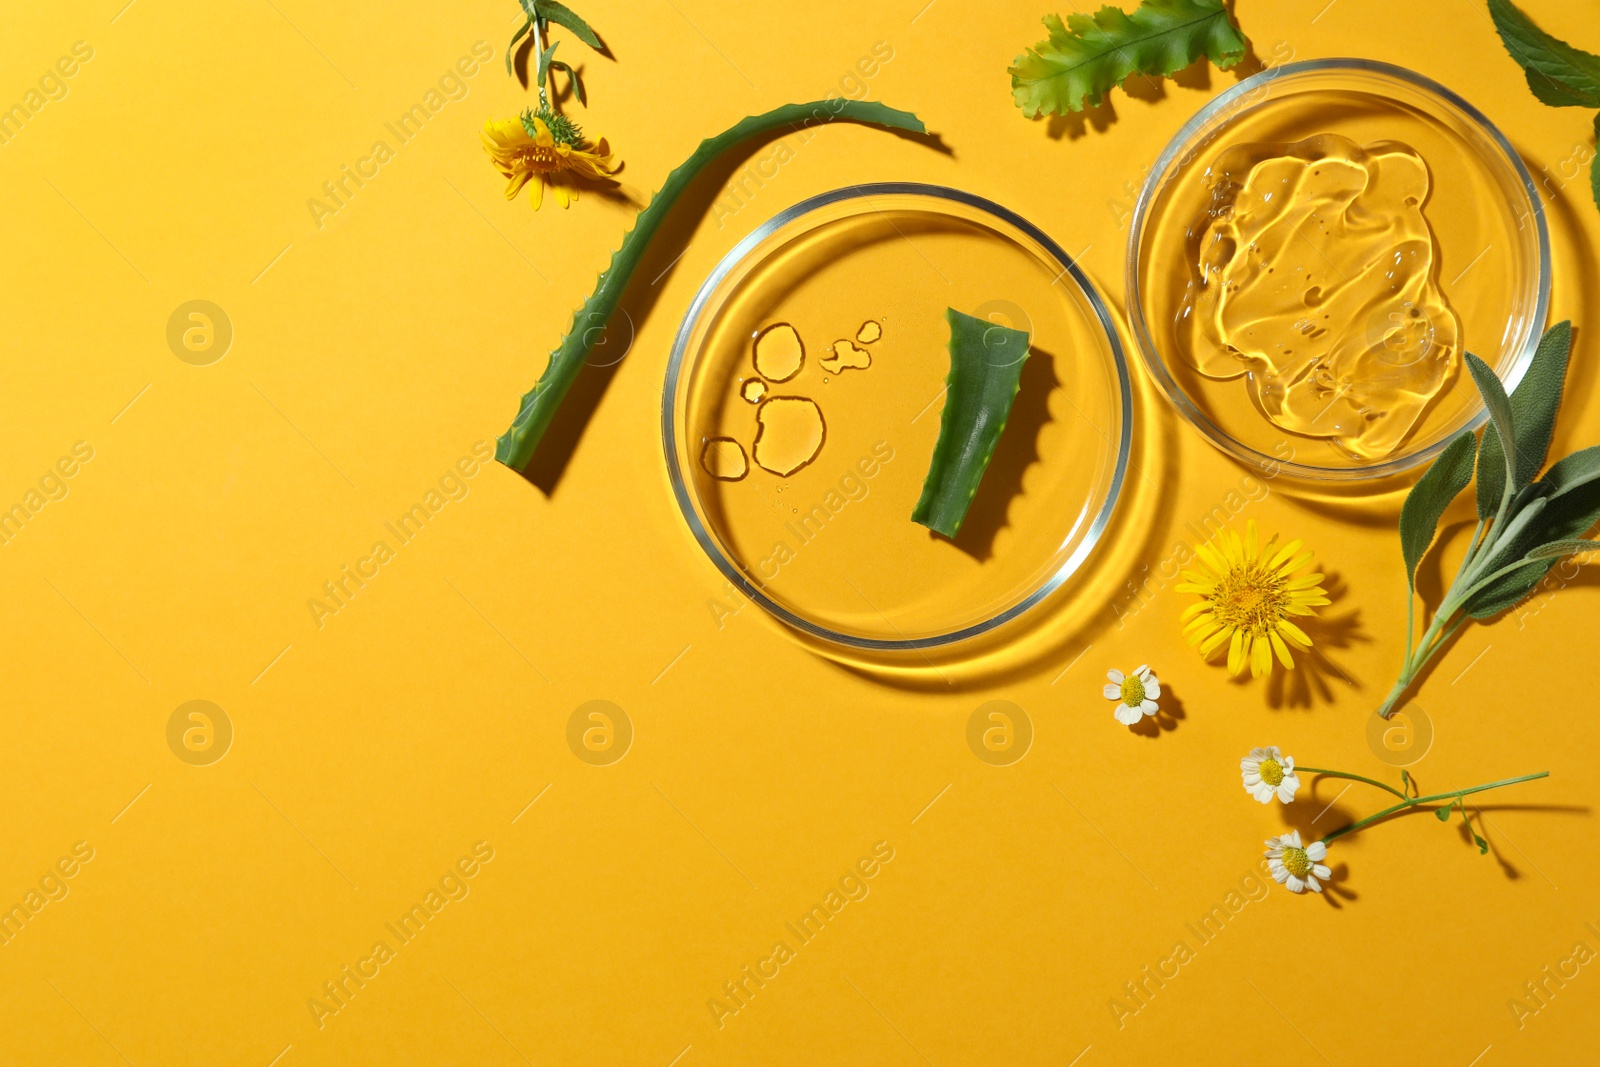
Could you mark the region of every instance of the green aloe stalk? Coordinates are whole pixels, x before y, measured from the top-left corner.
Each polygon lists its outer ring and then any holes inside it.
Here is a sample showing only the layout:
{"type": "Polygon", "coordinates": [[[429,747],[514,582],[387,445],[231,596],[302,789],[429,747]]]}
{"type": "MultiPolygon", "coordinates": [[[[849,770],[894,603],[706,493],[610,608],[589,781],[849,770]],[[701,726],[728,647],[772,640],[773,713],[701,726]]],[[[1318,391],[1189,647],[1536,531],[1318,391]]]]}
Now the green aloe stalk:
{"type": "Polygon", "coordinates": [[[940,432],[920,496],[911,519],[951,539],[960,529],[1007,422],[1019,386],[1022,368],[1029,354],[1030,333],[999,325],[947,308],[946,316],[951,332],[949,346],[950,366],[940,432]]]}
{"type": "Polygon", "coordinates": [[[642,256],[675,201],[709,163],[736,144],[778,130],[796,130],[815,124],[839,121],[857,122],[921,134],[926,132],[924,124],[912,113],[893,109],[879,103],[835,99],[780,107],[761,115],[746,118],[722,133],[704,141],[686,161],[673,170],[613,256],[610,266],[600,275],[595,290],[575,314],[569,331],[551,354],[547,368],[533,388],[522,397],[520,409],[511,427],[497,439],[496,459],[518,471],[525,469],[560,405],[581,370],[592,347],[592,340],[603,336],[602,328],[614,313],[642,256]]]}

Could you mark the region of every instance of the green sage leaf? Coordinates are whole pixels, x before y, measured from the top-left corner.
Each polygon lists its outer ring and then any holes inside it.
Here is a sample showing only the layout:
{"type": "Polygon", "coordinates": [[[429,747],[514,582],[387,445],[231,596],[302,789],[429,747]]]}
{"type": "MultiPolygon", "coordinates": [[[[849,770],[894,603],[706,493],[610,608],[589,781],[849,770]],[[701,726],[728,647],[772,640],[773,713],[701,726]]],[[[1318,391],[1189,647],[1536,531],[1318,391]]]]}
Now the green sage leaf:
{"type": "Polygon", "coordinates": [[[1409,587],[1414,589],[1415,573],[1418,565],[1434,538],[1438,523],[1444,512],[1471,480],[1473,467],[1474,437],[1470,431],[1462,431],[1446,448],[1413,487],[1403,505],[1399,520],[1400,533],[1409,587]]]}
{"type": "MultiPolygon", "coordinates": [[[[1541,338],[1527,372],[1510,397],[1510,408],[1516,435],[1516,477],[1513,491],[1518,491],[1533,481],[1547,454],[1562,396],[1572,339],[1571,321],[1564,321],[1549,328],[1541,338]]],[[[1477,498],[1480,518],[1492,515],[1498,507],[1505,485],[1504,463],[1498,435],[1485,432],[1479,448],[1477,498]]]]}
{"type": "MultiPolygon", "coordinates": [[[[1515,479],[1516,445],[1514,422],[1509,399],[1499,378],[1481,359],[1469,352],[1465,356],[1466,363],[1489,412],[1493,433],[1498,436],[1502,453],[1502,487],[1515,479]]],[[[1504,490],[1486,507],[1486,498],[1481,489],[1487,467],[1483,447],[1480,443],[1479,456],[1479,480],[1478,509],[1480,518],[1486,518],[1496,513],[1504,496],[1504,490]]],[[[1491,436],[1491,429],[1485,429],[1484,438],[1491,436]]]]}
{"type": "Polygon", "coordinates": [[[1542,102],[1554,106],[1577,106],[1600,107],[1600,57],[1576,48],[1538,28],[1511,0],[1488,0],[1489,11],[1504,45],[1514,60],[1525,69],[1530,87],[1542,102]]]}
{"type": "Polygon", "coordinates": [[[1551,559],[1600,550],[1600,541],[1583,539],[1572,539],[1552,542],[1542,545],[1528,553],[1527,559],[1551,559]]]}
{"type": "Polygon", "coordinates": [[[564,27],[571,31],[584,43],[597,51],[603,49],[603,45],[596,34],[583,19],[570,9],[555,0],[532,0],[541,17],[564,27]]]}
{"type": "Polygon", "coordinates": [[[1449,805],[1435,810],[1434,814],[1439,821],[1443,822],[1447,822],[1450,817],[1453,805],[1449,805]]]}
{"type": "Polygon", "coordinates": [[[950,366],[940,430],[921,495],[911,515],[913,520],[951,539],[958,533],[1003,431],[1019,388],[1022,368],[1029,354],[1029,334],[947,308],[946,316],[950,329],[950,366]]]}

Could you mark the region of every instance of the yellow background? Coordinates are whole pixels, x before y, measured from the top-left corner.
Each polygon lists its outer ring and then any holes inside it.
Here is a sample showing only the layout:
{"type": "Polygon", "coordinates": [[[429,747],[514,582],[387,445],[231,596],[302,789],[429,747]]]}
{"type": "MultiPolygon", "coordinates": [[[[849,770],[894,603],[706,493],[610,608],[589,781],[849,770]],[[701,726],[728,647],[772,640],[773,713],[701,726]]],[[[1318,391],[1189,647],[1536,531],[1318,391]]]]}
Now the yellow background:
{"type": "MultiPolygon", "coordinates": [[[[1015,662],[887,672],[846,668],[736,602],[683,528],[662,470],[657,413],[666,349],[696,284],[737,239],[785,205],[847,182],[914,178],[999,199],[1057,237],[1119,305],[1126,216],[1146,162],[1231,73],[1115,98],[1097,124],[1027,123],[1010,104],[1005,66],[1040,34],[1038,2],[752,5],[714,0],[591,1],[582,7],[618,59],[586,57],[593,132],[607,134],[642,197],[700,140],[747,113],[833,91],[879,40],[894,48],[869,95],[921,114],[955,154],[859,128],[827,128],[736,214],[690,214],[677,267],[631,295],[638,337],[606,386],[574,394],[592,413],[551,493],[490,464],[320,629],[306,603],[506,422],[627,225],[631,208],[588,196],[569,212],[508,204],[478,145],[478,127],[528,101],[500,64],[517,9],[510,1],[324,5],[305,0],[89,0],[8,6],[0,21],[0,104],[20,100],[80,40],[94,55],[0,152],[5,217],[0,505],[16,503],[80,440],[94,455],[0,552],[3,604],[0,903],[19,902],[81,840],[94,855],[0,952],[0,1062],[23,1064],[1051,1064],[1395,1061],[1442,1065],[1587,1063],[1600,1033],[1600,974],[1592,961],[1520,1024],[1507,1003],[1585,944],[1600,950],[1600,863],[1594,843],[1593,578],[1466,634],[1417,696],[1438,734],[1414,773],[1431,790],[1548,768],[1550,780],[1484,798],[1489,857],[1423,814],[1336,844],[1339,895],[1248,900],[1204,946],[1185,926],[1227,901],[1286,822],[1318,832],[1383,804],[1374,790],[1323,788],[1290,808],[1256,806],[1240,790],[1236,761],[1252,745],[1276,743],[1303,762],[1395,777],[1368,748],[1364,723],[1397,669],[1404,593],[1391,496],[1357,503],[1312,500],[1282,484],[1240,514],[1313,545],[1340,592],[1314,657],[1291,680],[1237,684],[1183,647],[1170,587],[1133,612],[1128,587],[1247,473],[1201,442],[1139,378],[1140,453],[1093,601],[1053,608],[1054,636],[1015,662]],[[719,1029],[708,1005],[881,840],[894,851],[869,888],[719,1029]],[[494,56],[320,229],[306,205],[482,39],[494,56]],[[494,859],[322,1027],[308,1005],[482,841],[494,859]],[[1099,691],[1106,668],[1153,664],[1182,716],[1151,738],[1117,727],[1099,691]],[[1020,763],[991,767],[967,748],[968,716],[990,698],[1023,707],[1035,737],[1020,763]],[[223,307],[236,335],[221,361],[193,367],[168,349],[167,318],[193,298],[223,307]],[[625,708],[635,735],[621,762],[592,767],[567,746],[568,716],[596,698],[625,708]],[[236,734],[222,761],[192,767],[167,746],[173,709],[199,698],[222,707],[236,734]],[[1181,940],[1194,956],[1133,1015],[1110,1006],[1181,940]]],[[[1550,168],[1554,314],[1581,326],[1556,452],[1600,441],[1593,337],[1599,216],[1570,160],[1590,152],[1592,114],[1537,104],[1476,1],[1240,0],[1237,15],[1264,60],[1357,54],[1411,66],[1464,93],[1509,133],[1535,173],[1550,168]]],[[[1595,2],[1529,2],[1548,30],[1597,48],[1595,2]]]]}

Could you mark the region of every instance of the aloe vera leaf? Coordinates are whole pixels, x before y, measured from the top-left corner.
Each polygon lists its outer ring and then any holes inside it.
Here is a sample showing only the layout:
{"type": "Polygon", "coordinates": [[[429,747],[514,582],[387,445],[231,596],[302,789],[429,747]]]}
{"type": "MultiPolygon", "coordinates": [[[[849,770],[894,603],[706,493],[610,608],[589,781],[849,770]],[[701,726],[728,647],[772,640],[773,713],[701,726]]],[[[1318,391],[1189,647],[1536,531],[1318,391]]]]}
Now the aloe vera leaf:
{"type": "Polygon", "coordinates": [[[1030,334],[947,308],[946,317],[950,327],[950,367],[940,431],[920,498],[912,514],[913,520],[951,539],[958,533],[1007,422],[1029,351],[1030,334]]]}
{"type": "Polygon", "coordinates": [[[603,338],[603,327],[614,313],[643,254],[675,201],[708,164],[728,149],[744,141],[777,130],[797,130],[819,123],[849,121],[925,134],[925,126],[914,114],[877,103],[835,99],[782,106],[764,114],[745,118],[721,134],[704,140],[689,158],[673,170],[613,255],[610,266],[600,274],[595,290],[574,315],[571,326],[557,348],[552,351],[546,369],[532,389],[522,396],[520,409],[511,427],[497,439],[496,460],[519,471],[527,466],[560,405],[584,365],[594,339],[603,338]]]}

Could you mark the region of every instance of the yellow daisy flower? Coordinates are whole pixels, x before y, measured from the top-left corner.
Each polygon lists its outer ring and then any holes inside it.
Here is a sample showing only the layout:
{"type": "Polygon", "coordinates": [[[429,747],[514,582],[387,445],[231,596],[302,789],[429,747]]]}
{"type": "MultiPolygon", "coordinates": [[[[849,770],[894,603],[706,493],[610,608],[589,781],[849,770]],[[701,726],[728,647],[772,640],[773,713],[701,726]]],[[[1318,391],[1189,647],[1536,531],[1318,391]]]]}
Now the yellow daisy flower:
{"type": "Polygon", "coordinates": [[[1294,669],[1291,647],[1303,651],[1311,649],[1312,641],[1289,617],[1316,615],[1314,608],[1332,603],[1321,586],[1322,574],[1292,575],[1313,558],[1311,552],[1302,552],[1303,542],[1296,539],[1278,549],[1276,535],[1264,546],[1259,545],[1257,523],[1249,521],[1243,538],[1232,528],[1197,548],[1197,568],[1183,571],[1184,583],[1177,586],[1178,591],[1199,594],[1203,599],[1183,612],[1187,641],[1207,657],[1227,643],[1227,663],[1230,674],[1240,675],[1248,664],[1253,678],[1268,675],[1272,671],[1274,654],[1286,669],[1294,669]]]}
{"type": "Polygon", "coordinates": [[[586,148],[580,129],[562,114],[530,112],[517,119],[487,121],[483,133],[483,143],[495,166],[508,180],[506,199],[514,200],[525,185],[529,187],[532,206],[538,210],[547,184],[563,209],[578,198],[578,189],[567,184],[573,178],[608,181],[618,168],[613,164],[607,141],[602,138],[593,148],[586,148]]]}

